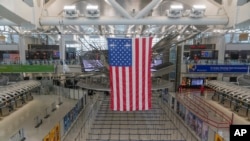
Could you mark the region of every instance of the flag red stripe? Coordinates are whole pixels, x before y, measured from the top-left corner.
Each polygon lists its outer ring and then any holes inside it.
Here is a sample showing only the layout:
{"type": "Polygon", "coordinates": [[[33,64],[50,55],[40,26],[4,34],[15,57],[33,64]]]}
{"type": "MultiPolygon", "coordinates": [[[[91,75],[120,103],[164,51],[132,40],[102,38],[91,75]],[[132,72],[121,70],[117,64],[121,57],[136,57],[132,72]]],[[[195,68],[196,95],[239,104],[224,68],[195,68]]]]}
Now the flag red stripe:
{"type": "Polygon", "coordinates": [[[145,83],[148,83],[144,81],[146,81],[146,80],[144,76],[145,76],[145,72],[148,71],[145,67],[146,67],[145,64],[146,54],[145,56],[146,52],[146,38],[142,38],[142,46],[141,44],[142,50],[142,63],[141,61],[142,65],[142,69],[143,67],[141,74],[142,72],[142,83],[141,81],[142,85],[142,110],[145,110],[145,83]]]}
{"type": "Polygon", "coordinates": [[[109,69],[110,73],[110,108],[113,109],[114,109],[114,105],[113,102],[114,104],[114,100],[113,87],[113,82],[112,84],[113,80],[112,78],[113,78],[112,72],[112,68],[110,65],[109,69]]]}
{"type": "Polygon", "coordinates": [[[136,90],[136,108],[134,109],[138,110],[139,108],[139,87],[140,79],[138,79],[139,75],[138,76],[139,72],[139,40],[137,37],[135,40],[135,55],[136,53],[135,58],[136,56],[135,60],[135,64],[136,70],[135,68],[136,74],[135,72],[136,76],[134,77],[138,77],[136,79],[136,88],[135,86],[136,90]]]}
{"type": "Polygon", "coordinates": [[[152,52],[152,47],[151,49],[152,43],[152,36],[149,40],[149,52],[148,57],[149,55],[148,68],[148,72],[149,70],[148,77],[148,92],[149,90],[148,97],[149,103],[148,106],[150,110],[152,107],[151,102],[152,88],[151,73],[151,66],[152,58],[151,60],[152,56],[151,58],[152,52]]]}
{"type": "Polygon", "coordinates": [[[117,102],[117,109],[119,112],[120,108],[120,91],[119,84],[120,86],[119,82],[119,78],[120,80],[119,75],[119,67],[115,67],[116,79],[115,77],[116,84],[116,88],[117,102]]]}
{"type": "Polygon", "coordinates": [[[133,91],[132,82],[132,69],[133,68],[129,67],[129,85],[130,91],[129,91],[130,105],[130,111],[134,110],[133,109],[133,104],[132,99],[133,101],[132,96],[133,91]]]}
{"type": "Polygon", "coordinates": [[[123,85],[122,90],[123,95],[122,93],[123,97],[123,111],[126,111],[126,100],[127,102],[126,95],[126,70],[125,69],[127,68],[123,67],[122,68],[122,81],[123,85]]]}

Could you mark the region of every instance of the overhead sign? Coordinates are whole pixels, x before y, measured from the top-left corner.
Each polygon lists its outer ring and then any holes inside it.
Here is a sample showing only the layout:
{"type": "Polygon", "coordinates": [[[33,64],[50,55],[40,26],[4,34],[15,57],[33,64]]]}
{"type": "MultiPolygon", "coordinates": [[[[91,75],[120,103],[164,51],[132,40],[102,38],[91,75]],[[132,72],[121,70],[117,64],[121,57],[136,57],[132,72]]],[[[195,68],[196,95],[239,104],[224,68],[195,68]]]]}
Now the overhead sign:
{"type": "Polygon", "coordinates": [[[215,44],[200,44],[198,45],[184,45],[184,49],[185,51],[193,49],[198,49],[198,50],[202,49],[213,50],[215,49],[215,44]]]}
{"type": "Polygon", "coordinates": [[[192,64],[188,65],[188,68],[189,72],[231,72],[235,73],[239,72],[240,73],[244,73],[248,72],[248,65],[201,65],[192,64]]]}
{"type": "Polygon", "coordinates": [[[54,66],[52,65],[0,65],[0,72],[54,72],[54,66]]]}

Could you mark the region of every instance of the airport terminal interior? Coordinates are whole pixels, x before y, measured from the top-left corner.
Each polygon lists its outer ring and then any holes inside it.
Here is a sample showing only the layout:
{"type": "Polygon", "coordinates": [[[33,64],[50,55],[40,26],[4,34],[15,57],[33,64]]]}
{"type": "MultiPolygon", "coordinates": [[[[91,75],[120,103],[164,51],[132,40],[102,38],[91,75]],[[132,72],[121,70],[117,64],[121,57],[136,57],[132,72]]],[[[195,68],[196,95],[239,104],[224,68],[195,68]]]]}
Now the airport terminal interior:
{"type": "Polygon", "coordinates": [[[250,125],[250,13],[250,0],[0,0],[0,141],[230,141],[230,125],[250,125]]]}

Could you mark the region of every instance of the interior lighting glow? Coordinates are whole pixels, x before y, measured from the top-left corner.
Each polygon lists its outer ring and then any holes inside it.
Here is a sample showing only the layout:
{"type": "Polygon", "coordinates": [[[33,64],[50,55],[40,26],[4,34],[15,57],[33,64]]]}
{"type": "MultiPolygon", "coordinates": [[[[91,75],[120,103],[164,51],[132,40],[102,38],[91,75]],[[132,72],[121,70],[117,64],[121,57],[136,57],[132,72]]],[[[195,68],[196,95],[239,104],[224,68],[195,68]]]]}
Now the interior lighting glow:
{"type": "Polygon", "coordinates": [[[86,9],[91,10],[97,10],[98,8],[98,6],[96,5],[87,5],[86,9]]]}
{"type": "Polygon", "coordinates": [[[170,9],[183,9],[183,6],[181,5],[172,5],[171,4],[170,9]]]}
{"type": "Polygon", "coordinates": [[[75,10],[76,8],[76,6],[64,6],[64,10],[75,10]]]}
{"type": "Polygon", "coordinates": [[[204,5],[193,5],[193,8],[196,9],[206,9],[206,6],[204,5]]]}

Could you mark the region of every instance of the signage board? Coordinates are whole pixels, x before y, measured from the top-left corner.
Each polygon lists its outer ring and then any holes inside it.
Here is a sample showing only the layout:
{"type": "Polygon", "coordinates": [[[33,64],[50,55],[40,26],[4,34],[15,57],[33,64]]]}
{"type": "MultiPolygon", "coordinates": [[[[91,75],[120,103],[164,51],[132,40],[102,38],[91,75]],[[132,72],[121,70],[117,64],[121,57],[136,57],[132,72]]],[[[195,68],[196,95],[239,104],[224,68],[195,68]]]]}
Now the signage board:
{"type": "Polygon", "coordinates": [[[54,66],[52,65],[1,65],[0,68],[0,72],[54,72],[54,66]]]}
{"type": "Polygon", "coordinates": [[[188,71],[191,72],[219,72],[226,73],[224,72],[240,73],[244,73],[248,72],[248,65],[201,65],[192,64],[188,65],[188,71]]]}

